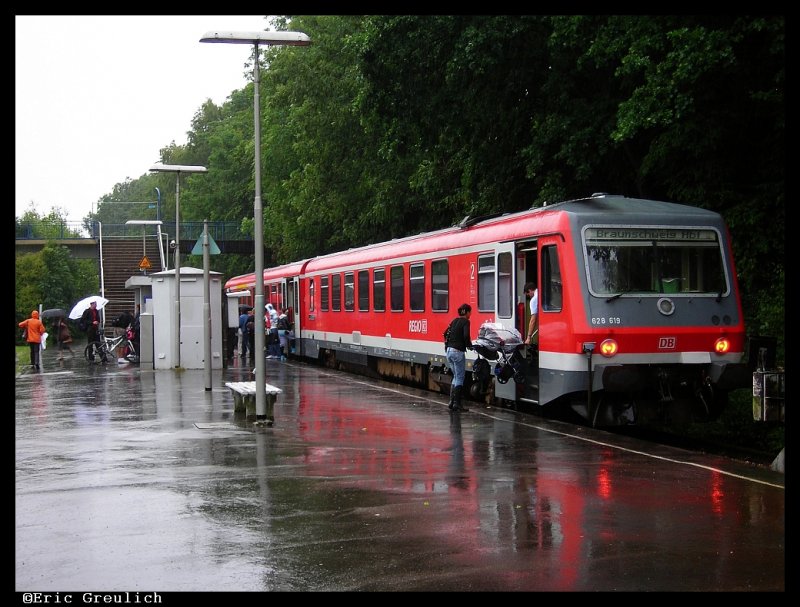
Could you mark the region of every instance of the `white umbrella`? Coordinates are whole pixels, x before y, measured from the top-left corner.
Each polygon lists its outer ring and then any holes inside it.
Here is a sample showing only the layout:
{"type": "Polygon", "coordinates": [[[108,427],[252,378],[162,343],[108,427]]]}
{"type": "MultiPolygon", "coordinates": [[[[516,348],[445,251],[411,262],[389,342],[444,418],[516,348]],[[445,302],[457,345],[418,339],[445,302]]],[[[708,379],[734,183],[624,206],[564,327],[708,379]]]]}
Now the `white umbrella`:
{"type": "Polygon", "coordinates": [[[93,295],[85,298],[76,303],[70,312],[68,318],[75,320],[80,319],[84,311],[89,308],[91,302],[96,302],[98,311],[101,309],[110,301],[98,295],[93,295]]]}

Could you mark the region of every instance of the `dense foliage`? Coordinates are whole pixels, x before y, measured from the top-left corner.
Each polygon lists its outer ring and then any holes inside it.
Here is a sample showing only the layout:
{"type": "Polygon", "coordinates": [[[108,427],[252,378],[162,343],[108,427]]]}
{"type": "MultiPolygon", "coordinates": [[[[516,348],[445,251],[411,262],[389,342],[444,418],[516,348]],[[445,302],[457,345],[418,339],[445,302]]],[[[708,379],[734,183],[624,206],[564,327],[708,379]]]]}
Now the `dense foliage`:
{"type": "MultiPolygon", "coordinates": [[[[777,335],[783,361],[784,321],[784,140],[785,24],[782,16],[700,15],[622,16],[401,16],[324,15],[281,18],[271,25],[306,32],[314,42],[308,47],[272,47],[261,55],[262,188],[267,266],[450,225],[467,215],[518,210],[601,191],[702,206],[723,213],[732,233],[749,334],[777,335]]],[[[253,231],[253,84],[233,92],[221,108],[206,100],[194,116],[186,145],[171,144],[159,151],[163,163],[205,165],[209,173],[181,178],[181,220],[239,221],[244,229],[253,231]]],[[[111,200],[149,200],[159,188],[163,218],[174,217],[175,175],[154,173],[119,185],[99,201],[96,217],[107,222],[124,207],[111,200]]],[[[252,271],[252,258],[221,254],[212,260],[213,269],[231,275],[252,271]]]]}
{"type": "MultiPolygon", "coordinates": [[[[57,244],[57,241],[49,241],[40,252],[18,255],[15,259],[15,316],[17,324],[30,316],[31,310],[38,310],[41,303],[43,310],[57,308],[63,309],[68,313],[75,302],[88,295],[99,292],[97,262],[92,260],[76,260],[71,256],[68,248],[57,244]]],[[[17,330],[17,343],[21,342],[17,330]]],[[[33,220],[29,215],[27,221],[33,220]]]]}

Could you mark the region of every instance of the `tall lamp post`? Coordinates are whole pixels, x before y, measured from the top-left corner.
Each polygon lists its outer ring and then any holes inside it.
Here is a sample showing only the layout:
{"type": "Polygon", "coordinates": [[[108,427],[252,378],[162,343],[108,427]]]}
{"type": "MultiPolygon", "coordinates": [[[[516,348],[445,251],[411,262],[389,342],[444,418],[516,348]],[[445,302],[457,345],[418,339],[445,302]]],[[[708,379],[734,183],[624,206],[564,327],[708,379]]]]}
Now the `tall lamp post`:
{"type": "Polygon", "coordinates": [[[174,266],[175,270],[175,292],[174,313],[177,325],[175,335],[175,341],[173,345],[173,359],[175,368],[180,368],[181,319],[180,264],[180,208],[179,204],[180,190],[180,179],[181,173],[207,173],[206,167],[195,165],[167,165],[158,163],[151,167],[150,171],[157,172],[170,172],[177,173],[176,178],[176,202],[175,225],[175,241],[176,245],[174,266]]]}
{"type": "MultiPolygon", "coordinates": [[[[248,44],[253,46],[254,115],[255,167],[254,227],[255,265],[254,271],[255,281],[255,293],[254,306],[259,318],[263,318],[265,311],[263,278],[264,268],[263,245],[263,211],[261,193],[261,159],[259,46],[275,46],[279,45],[298,46],[308,46],[312,40],[305,33],[288,31],[233,32],[229,31],[208,31],[201,37],[200,42],[215,43],[248,44]]],[[[262,320],[260,324],[262,329],[255,332],[256,416],[258,422],[266,420],[265,367],[265,357],[264,353],[265,337],[262,320]]]]}

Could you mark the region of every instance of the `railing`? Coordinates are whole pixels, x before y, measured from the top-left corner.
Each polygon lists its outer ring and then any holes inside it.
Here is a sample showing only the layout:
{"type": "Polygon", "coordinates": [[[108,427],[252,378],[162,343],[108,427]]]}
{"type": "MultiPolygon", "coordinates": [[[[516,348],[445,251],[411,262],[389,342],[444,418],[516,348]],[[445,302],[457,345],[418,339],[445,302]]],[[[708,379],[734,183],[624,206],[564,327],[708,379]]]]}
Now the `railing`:
{"type": "MultiPolygon", "coordinates": [[[[80,222],[56,221],[34,221],[32,222],[16,222],[16,240],[41,240],[88,239],[99,238],[100,230],[97,221],[87,226],[80,222]]],[[[253,235],[242,232],[240,224],[236,222],[208,222],[209,235],[216,241],[245,240],[253,240],[253,235]]],[[[102,238],[117,237],[141,237],[143,230],[153,232],[154,228],[148,226],[121,224],[110,224],[102,223],[102,238]]],[[[183,221],[180,224],[180,237],[182,241],[199,239],[203,232],[205,222],[183,221]]],[[[162,233],[175,235],[175,223],[166,221],[161,225],[162,233]]]]}
{"type": "Polygon", "coordinates": [[[31,222],[16,222],[15,229],[15,239],[20,240],[81,239],[95,238],[90,233],[86,226],[82,222],[54,221],[33,221],[31,222]]]}

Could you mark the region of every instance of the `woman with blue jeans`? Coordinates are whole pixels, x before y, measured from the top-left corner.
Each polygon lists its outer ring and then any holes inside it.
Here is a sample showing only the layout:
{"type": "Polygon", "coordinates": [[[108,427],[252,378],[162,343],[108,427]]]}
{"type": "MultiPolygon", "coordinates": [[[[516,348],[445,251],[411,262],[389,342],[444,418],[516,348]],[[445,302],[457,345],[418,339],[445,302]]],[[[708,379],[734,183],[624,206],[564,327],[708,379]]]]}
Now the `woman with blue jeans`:
{"type": "Polygon", "coordinates": [[[459,316],[451,321],[448,331],[449,335],[445,344],[446,350],[446,357],[453,374],[449,407],[453,411],[469,411],[462,404],[462,394],[466,370],[466,349],[472,349],[470,334],[470,325],[471,305],[464,303],[458,309],[459,316]]]}

